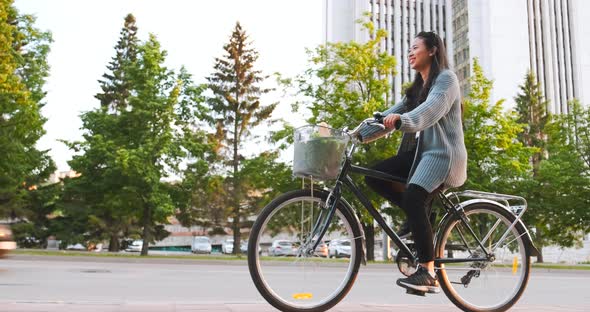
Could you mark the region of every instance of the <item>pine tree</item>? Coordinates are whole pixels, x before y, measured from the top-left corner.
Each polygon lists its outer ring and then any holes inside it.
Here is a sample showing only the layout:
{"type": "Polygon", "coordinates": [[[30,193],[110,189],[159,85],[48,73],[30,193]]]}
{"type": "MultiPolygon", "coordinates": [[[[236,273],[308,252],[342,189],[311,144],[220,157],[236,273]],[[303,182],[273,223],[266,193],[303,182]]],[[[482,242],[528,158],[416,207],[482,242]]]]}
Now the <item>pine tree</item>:
{"type": "Polygon", "coordinates": [[[129,13],[125,18],[124,26],[120,33],[120,38],[115,47],[115,55],[107,67],[108,72],[103,75],[103,80],[99,81],[102,92],[94,96],[100,100],[102,106],[114,111],[119,111],[126,108],[130,94],[131,83],[130,79],[129,68],[137,59],[138,47],[139,42],[137,38],[137,29],[135,17],[129,13]]]}
{"type": "Polygon", "coordinates": [[[214,72],[208,79],[208,85],[214,96],[207,101],[214,117],[212,124],[216,129],[216,135],[220,142],[219,151],[230,173],[230,186],[231,194],[228,205],[231,209],[232,225],[234,240],[233,252],[238,253],[240,249],[240,239],[241,219],[245,216],[241,210],[242,200],[246,194],[239,176],[244,155],[240,153],[244,145],[252,137],[251,130],[265,121],[269,121],[272,113],[278,103],[266,105],[261,103],[260,96],[271,91],[260,86],[265,78],[260,71],[254,69],[254,65],[259,56],[257,51],[252,48],[246,33],[242,28],[239,22],[237,22],[228,43],[224,46],[225,56],[215,59],[214,72]]]}
{"type": "Polygon", "coordinates": [[[524,84],[520,86],[521,92],[515,97],[516,107],[516,111],[519,115],[518,122],[525,125],[524,131],[518,135],[519,140],[525,146],[538,148],[540,150],[534,154],[531,159],[533,167],[533,175],[536,176],[542,159],[545,152],[545,144],[546,136],[544,130],[549,120],[549,116],[546,111],[548,103],[544,99],[541,89],[533,73],[528,72],[525,78],[524,84]]]}

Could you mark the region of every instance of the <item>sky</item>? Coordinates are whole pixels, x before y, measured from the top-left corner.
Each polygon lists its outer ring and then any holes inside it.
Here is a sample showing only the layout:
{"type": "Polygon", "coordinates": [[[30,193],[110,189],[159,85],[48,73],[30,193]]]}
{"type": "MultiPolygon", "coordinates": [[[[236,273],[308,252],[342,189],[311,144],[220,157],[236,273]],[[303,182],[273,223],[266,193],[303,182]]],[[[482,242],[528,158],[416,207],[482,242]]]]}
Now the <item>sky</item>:
{"type": "MultiPolygon", "coordinates": [[[[253,46],[259,53],[259,59],[255,66],[266,74],[279,73],[291,77],[302,72],[308,63],[305,48],[312,48],[322,43],[322,1],[316,0],[170,0],[164,1],[142,0],[113,0],[91,1],[67,0],[16,0],[15,5],[21,14],[34,14],[37,19],[35,26],[39,29],[52,32],[53,41],[48,59],[51,69],[45,88],[47,94],[42,113],[48,120],[45,125],[46,134],[38,143],[38,148],[48,150],[60,171],[70,170],[67,162],[73,154],[60,140],[80,140],[82,136],[80,114],[100,106],[94,95],[100,91],[98,82],[114,54],[114,48],[127,13],[135,15],[140,39],[145,40],[149,33],[154,33],[168,54],[166,65],[176,70],[184,64],[197,83],[203,83],[212,72],[215,58],[223,55],[223,48],[238,20],[251,39],[253,46]]],[[[281,101],[273,116],[286,118],[295,125],[302,125],[303,117],[292,114],[289,99],[275,97],[267,101],[281,101]]]]}

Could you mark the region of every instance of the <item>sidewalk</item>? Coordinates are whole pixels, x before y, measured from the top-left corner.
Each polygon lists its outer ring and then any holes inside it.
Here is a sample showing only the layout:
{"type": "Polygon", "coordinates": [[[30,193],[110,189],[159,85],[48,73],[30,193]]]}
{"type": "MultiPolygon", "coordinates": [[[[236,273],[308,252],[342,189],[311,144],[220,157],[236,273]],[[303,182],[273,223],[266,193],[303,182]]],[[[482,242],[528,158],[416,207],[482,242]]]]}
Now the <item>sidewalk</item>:
{"type": "MultiPolygon", "coordinates": [[[[268,312],[277,310],[267,304],[251,303],[238,303],[226,304],[222,303],[192,304],[152,304],[130,303],[117,304],[101,303],[78,303],[56,302],[4,302],[0,301],[0,310],[7,312],[103,312],[200,312],[208,311],[217,312],[268,312]]],[[[329,311],[342,312],[384,312],[389,311],[436,312],[460,311],[452,305],[411,305],[405,304],[387,305],[365,304],[341,303],[329,311]]],[[[540,306],[532,306],[520,307],[517,305],[510,310],[513,311],[537,311],[535,312],[563,311],[580,312],[587,311],[587,307],[581,306],[568,306],[562,305],[540,306]]]]}

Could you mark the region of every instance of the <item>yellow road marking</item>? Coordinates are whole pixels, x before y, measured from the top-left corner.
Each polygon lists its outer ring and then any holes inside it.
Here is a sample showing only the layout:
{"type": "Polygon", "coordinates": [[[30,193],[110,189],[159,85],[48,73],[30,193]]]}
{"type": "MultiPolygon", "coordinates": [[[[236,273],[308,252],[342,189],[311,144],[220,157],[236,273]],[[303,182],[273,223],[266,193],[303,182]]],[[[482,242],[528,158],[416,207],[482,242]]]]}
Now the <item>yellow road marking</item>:
{"type": "Polygon", "coordinates": [[[310,299],[314,296],[310,293],[296,293],[295,295],[294,293],[292,297],[297,300],[305,300],[310,299]]]}

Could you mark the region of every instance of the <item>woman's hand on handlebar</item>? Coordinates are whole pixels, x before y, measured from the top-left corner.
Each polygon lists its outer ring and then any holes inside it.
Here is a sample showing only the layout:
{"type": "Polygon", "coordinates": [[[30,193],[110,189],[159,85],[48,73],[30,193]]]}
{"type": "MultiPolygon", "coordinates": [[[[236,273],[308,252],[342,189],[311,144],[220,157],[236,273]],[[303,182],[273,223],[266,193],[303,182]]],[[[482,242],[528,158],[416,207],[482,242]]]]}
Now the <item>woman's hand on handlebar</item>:
{"type": "Polygon", "coordinates": [[[391,115],[387,115],[383,120],[383,123],[386,128],[390,129],[395,128],[395,125],[398,120],[400,120],[400,115],[398,114],[389,114],[391,115]]]}

